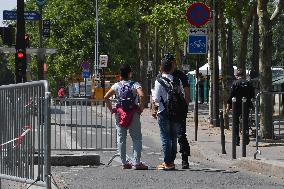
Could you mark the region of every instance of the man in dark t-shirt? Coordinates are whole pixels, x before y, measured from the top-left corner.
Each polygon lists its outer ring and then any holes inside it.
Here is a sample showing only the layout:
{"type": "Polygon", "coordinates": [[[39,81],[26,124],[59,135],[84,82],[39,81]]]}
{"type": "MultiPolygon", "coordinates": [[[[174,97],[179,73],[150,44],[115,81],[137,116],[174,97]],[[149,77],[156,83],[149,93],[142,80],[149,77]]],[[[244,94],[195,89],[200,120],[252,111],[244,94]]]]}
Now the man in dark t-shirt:
{"type": "MultiPolygon", "coordinates": [[[[188,156],[190,156],[190,147],[187,139],[186,130],[186,115],[182,121],[181,127],[179,131],[178,138],[178,142],[180,146],[180,151],[182,158],[182,168],[185,169],[189,169],[188,156]]],[[[182,83],[184,91],[184,95],[187,106],[189,102],[189,84],[187,76],[181,71],[176,69],[176,61],[174,55],[170,53],[168,53],[164,55],[164,58],[168,60],[169,61],[173,61],[175,68],[174,72],[171,74],[174,77],[179,78],[182,83]]],[[[159,74],[158,74],[157,78],[162,76],[159,74]]],[[[188,111],[188,106],[186,111],[187,113],[188,111]]]]}

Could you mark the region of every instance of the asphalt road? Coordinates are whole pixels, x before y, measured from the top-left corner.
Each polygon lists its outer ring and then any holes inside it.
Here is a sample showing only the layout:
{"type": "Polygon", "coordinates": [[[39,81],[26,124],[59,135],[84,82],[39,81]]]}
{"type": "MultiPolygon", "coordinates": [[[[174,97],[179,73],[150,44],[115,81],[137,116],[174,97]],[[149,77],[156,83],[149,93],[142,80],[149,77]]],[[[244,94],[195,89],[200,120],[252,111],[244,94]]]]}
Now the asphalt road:
{"type": "MultiPolygon", "coordinates": [[[[150,169],[141,171],[135,170],[121,170],[119,158],[114,159],[109,166],[107,165],[112,156],[115,155],[115,152],[99,152],[101,159],[101,165],[91,167],[87,166],[67,167],[52,167],[52,173],[56,182],[60,188],[77,189],[113,188],[170,188],[235,188],[261,188],[265,189],[270,188],[280,189],[284,188],[283,180],[275,178],[244,171],[229,167],[225,167],[221,165],[212,164],[206,161],[202,161],[193,157],[190,158],[190,169],[185,170],[181,169],[181,161],[179,153],[176,160],[176,171],[159,171],[154,168],[163,161],[159,136],[159,128],[154,124],[154,120],[143,120],[143,144],[142,161],[149,165],[150,169]]],[[[128,151],[128,155],[131,155],[132,142],[130,136],[128,136],[127,147],[128,151]]],[[[85,136],[84,128],[82,131],[79,136],[85,136]]],[[[79,145],[85,145],[80,143],[79,145]]]]}

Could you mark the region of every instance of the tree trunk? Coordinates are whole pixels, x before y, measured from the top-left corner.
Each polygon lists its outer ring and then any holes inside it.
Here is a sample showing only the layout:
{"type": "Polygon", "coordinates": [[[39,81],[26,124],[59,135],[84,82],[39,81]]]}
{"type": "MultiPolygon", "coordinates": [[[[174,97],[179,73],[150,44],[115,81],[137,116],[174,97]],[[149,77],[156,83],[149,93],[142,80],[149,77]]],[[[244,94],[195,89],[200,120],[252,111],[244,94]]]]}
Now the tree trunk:
{"type": "Polygon", "coordinates": [[[224,128],[229,129],[229,119],[228,112],[224,111],[227,109],[227,100],[229,95],[228,78],[228,62],[227,58],[226,37],[226,28],[225,24],[224,11],[223,4],[220,3],[220,23],[221,41],[221,51],[222,69],[222,83],[223,99],[223,106],[224,124],[224,128]]]}
{"type": "MultiPolygon", "coordinates": [[[[231,88],[234,78],[233,58],[233,42],[232,37],[233,39],[232,32],[232,24],[231,19],[228,24],[228,28],[227,45],[227,62],[228,66],[227,83],[228,91],[231,88]]],[[[227,129],[229,129],[229,118],[228,114],[226,115],[224,115],[224,127],[227,129]]]]}
{"type": "Polygon", "coordinates": [[[148,88],[147,73],[147,68],[148,64],[147,59],[147,27],[146,23],[142,23],[140,24],[139,43],[139,50],[140,68],[140,82],[142,86],[143,92],[144,90],[145,100],[145,107],[148,107],[149,97],[147,96],[148,92],[148,88]]]}
{"type": "MultiPolygon", "coordinates": [[[[207,78],[210,86],[209,89],[209,120],[210,118],[209,122],[210,126],[213,126],[213,81],[212,77],[213,69],[213,31],[213,21],[211,20],[208,25],[208,59],[207,59],[209,67],[210,78],[207,78]]],[[[211,7],[213,6],[212,1],[213,0],[206,0],[206,4],[210,6],[211,7]]]]}
{"type": "MultiPolygon", "coordinates": [[[[269,16],[267,9],[267,1],[258,0],[258,11],[259,23],[260,45],[260,52],[259,57],[260,65],[259,69],[260,75],[260,87],[261,91],[271,91],[272,87],[272,74],[271,70],[272,54],[272,29],[269,16]]],[[[271,139],[273,138],[273,134],[272,111],[272,99],[271,95],[262,95],[261,98],[260,108],[261,114],[261,132],[263,138],[271,139]]]]}
{"type": "Polygon", "coordinates": [[[181,52],[178,40],[177,27],[177,25],[175,21],[174,20],[171,26],[171,31],[174,43],[174,47],[176,56],[175,55],[176,59],[176,64],[177,68],[179,68],[180,70],[181,66],[181,52]]]}
{"type": "Polygon", "coordinates": [[[238,69],[241,69],[243,72],[243,76],[246,76],[246,64],[247,50],[248,32],[251,24],[253,20],[253,16],[255,12],[256,6],[256,2],[249,3],[248,8],[249,8],[245,14],[243,11],[243,4],[246,2],[242,1],[238,1],[235,8],[234,9],[234,17],[237,25],[240,32],[240,47],[237,65],[238,69]]]}
{"type": "Polygon", "coordinates": [[[251,79],[255,78],[259,76],[259,33],[258,18],[257,13],[255,13],[254,17],[254,21],[253,38],[253,49],[251,63],[251,68],[250,77],[251,79]]]}
{"type": "Polygon", "coordinates": [[[244,77],[246,73],[246,65],[247,49],[248,34],[248,30],[244,29],[241,29],[240,36],[240,44],[239,59],[237,63],[237,67],[243,71],[244,77]]]}
{"type": "Polygon", "coordinates": [[[209,70],[210,74],[210,78],[209,83],[210,81],[209,96],[209,111],[210,125],[213,126],[213,79],[212,75],[213,71],[213,37],[212,28],[212,24],[209,24],[208,27],[208,60],[209,70]]]}
{"type": "Polygon", "coordinates": [[[154,76],[156,76],[159,72],[160,59],[160,55],[159,51],[160,53],[159,37],[159,28],[157,27],[155,27],[154,36],[155,34],[154,45],[154,68],[153,66],[154,72],[154,76]]]}

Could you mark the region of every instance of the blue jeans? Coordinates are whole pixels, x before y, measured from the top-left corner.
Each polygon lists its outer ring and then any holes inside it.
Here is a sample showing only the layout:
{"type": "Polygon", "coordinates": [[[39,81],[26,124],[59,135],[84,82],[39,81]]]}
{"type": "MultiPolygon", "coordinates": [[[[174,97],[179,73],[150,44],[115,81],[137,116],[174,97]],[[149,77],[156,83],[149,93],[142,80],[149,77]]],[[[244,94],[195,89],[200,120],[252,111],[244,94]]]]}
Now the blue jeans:
{"type": "Polygon", "coordinates": [[[182,124],[173,122],[168,119],[166,111],[163,111],[157,115],[158,119],[158,123],[160,128],[160,136],[163,150],[164,156],[164,162],[167,163],[173,163],[176,157],[177,149],[177,142],[178,132],[182,124]]]}
{"type": "Polygon", "coordinates": [[[117,141],[118,149],[122,163],[125,164],[126,162],[126,145],[127,131],[128,129],[133,142],[133,160],[135,164],[141,163],[140,162],[142,147],[142,137],[141,128],[140,115],[137,113],[135,113],[133,119],[129,128],[127,129],[119,126],[117,119],[118,120],[117,114],[115,117],[116,117],[117,141]]]}

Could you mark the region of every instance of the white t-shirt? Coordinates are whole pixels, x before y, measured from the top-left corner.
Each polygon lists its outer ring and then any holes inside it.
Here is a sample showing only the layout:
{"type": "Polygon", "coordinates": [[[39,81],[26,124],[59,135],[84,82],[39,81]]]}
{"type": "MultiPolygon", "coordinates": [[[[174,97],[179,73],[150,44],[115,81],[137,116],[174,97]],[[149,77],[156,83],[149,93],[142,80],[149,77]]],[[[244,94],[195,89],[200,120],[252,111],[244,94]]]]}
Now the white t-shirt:
{"type": "MultiPolygon", "coordinates": [[[[153,99],[155,103],[158,107],[158,109],[157,113],[161,113],[161,112],[166,109],[161,101],[162,97],[165,103],[166,102],[168,98],[168,94],[165,88],[156,80],[155,83],[155,88],[152,94],[153,95],[153,99]]],[[[168,78],[169,80],[173,81],[173,76],[170,74],[162,74],[162,77],[168,78]]],[[[182,91],[183,95],[184,93],[181,81],[180,82],[180,87],[182,91]]]]}
{"type": "MultiPolygon", "coordinates": [[[[128,84],[131,82],[132,82],[134,81],[129,80],[127,81],[123,80],[119,82],[118,82],[111,86],[111,89],[115,91],[116,97],[119,97],[119,93],[120,89],[123,85],[128,84]]],[[[135,83],[132,86],[132,90],[134,95],[138,94],[137,93],[137,89],[142,88],[140,84],[137,82],[133,82],[135,83]]],[[[136,96],[135,103],[138,104],[138,99],[136,96]]]]}

